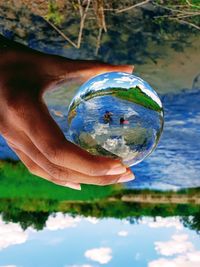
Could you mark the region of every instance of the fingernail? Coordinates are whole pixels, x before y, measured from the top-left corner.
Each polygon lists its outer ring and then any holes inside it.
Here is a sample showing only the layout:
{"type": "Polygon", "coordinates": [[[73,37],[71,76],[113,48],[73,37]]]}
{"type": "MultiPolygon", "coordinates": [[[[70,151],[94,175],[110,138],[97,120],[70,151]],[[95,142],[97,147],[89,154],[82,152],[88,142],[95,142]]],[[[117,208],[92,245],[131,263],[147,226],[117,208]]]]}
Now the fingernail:
{"type": "Polygon", "coordinates": [[[117,181],[120,182],[127,182],[133,180],[135,177],[133,173],[129,172],[121,176],[119,180],[117,181]]]}
{"type": "Polygon", "coordinates": [[[69,182],[64,185],[64,186],[68,187],[72,189],[79,190],[81,190],[81,185],[80,184],[72,183],[69,182]]]}
{"type": "Polygon", "coordinates": [[[126,172],[126,167],[121,165],[117,166],[111,169],[106,172],[107,175],[114,175],[121,174],[126,172]]]}

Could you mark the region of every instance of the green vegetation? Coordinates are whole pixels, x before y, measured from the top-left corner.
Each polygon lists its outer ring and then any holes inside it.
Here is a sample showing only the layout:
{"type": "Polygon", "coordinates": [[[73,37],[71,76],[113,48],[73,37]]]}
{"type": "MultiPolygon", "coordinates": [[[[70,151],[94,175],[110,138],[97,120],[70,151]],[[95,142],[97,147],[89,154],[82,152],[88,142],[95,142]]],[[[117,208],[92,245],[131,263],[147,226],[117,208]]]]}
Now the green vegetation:
{"type": "Polygon", "coordinates": [[[24,229],[31,225],[39,230],[43,228],[48,217],[52,213],[58,211],[75,215],[92,216],[100,218],[110,217],[119,218],[128,218],[132,223],[144,216],[149,216],[153,217],[160,216],[164,217],[171,216],[180,216],[184,224],[188,227],[197,231],[200,231],[200,205],[199,207],[200,192],[199,188],[193,189],[181,190],[177,192],[169,191],[164,192],[149,190],[136,190],[124,189],[120,186],[109,186],[105,187],[91,186],[83,186],[83,190],[80,192],[54,185],[30,174],[21,163],[8,162],[2,161],[0,164],[0,213],[5,221],[19,222],[24,229]]]}
{"type": "Polygon", "coordinates": [[[19,163],[4,162],[0,162],[0,199],[18,199],[16,198],[25,199],[35,199],[33,200],[42,199],[48,199],[60,201],[63,200],[91,200],[100,199],[105,197],[110,194],[114,190],[110,187],[84,186],[81,192],[56,185],[30,174],[23,164],[19,163]]]}
{"type": "Polygon", "coordinates": [[[56,25],[60,25],[63,21],[63,15],[60,13],[57,5],[56,2],[52,1],[49,1],[48,4],[48,12],[46,16],[44,17],[48,20],[51,21],[56,25]]]}
{"type": "Polygon", "coordinates": [[[170,198],[177,197],[179,202],[181,196],[185,197],[186,199],[185,203],[194,203],[195,205],[194,199],[200,199],[200,189],[189,189],[181,190],[177,192],[169,191],[163,191],[141,190],[132,190],[124,189],[119,185],[102,187],[89,185],[83,187],[82,191],[78,191],[67,188],[53,184],[45,180],[31,174],[27,170],[22,163],[18,162],[12,162],[0,161],[0,199],[14,200],[21,199],[26,200],[28,199],[39,200],[64,201],[91,201],[106,200],[110,199],[110,197],[114,198],[114,201],[119,201],[125,196],[134,196],[141,195],[145,200],[145,196],[152,196],[152,199],[155,198],[159,199],[163,196],[170,201],[170,198]]]}
{"type": "Polygon", "coordinates": [[[134,88],[130,88],[127,90],[119,90],[113,94],[120,99],[126,99],[124,100],[130,101],[143,106],[146,108],[156,111],[161,112],[163,109],[153,100],[147,95],[141,91],[141,89],[137,86],[134,88]]]}
{"type": "Polygon", "coordinates": [[[43,199],[39,200],[33,199],[2,199],[0,203],[0,213],[5,221],[19,222],[24,229],[31,225],[37,229],[42,229],[45,225],[46,220],[51,213],[58,212],[68,213],[74,216],[76,215],[89,216],[100,218],[116,218],[120,219],[127,218],[131,221],[137,219],[141,219],[145,216],[149,216],[154,218],[158,216],[164,217],[175,216],[180,216],[182,221],[186,222],[188,227],[195,230],[200,231],[200,209],[199,205],[191,204],[170,204],[172,203],[164,204],[149,203],[129,202],[124,202],[119,200],[113,201],[108,198],[97,201],[60,201],[43,199]]]}

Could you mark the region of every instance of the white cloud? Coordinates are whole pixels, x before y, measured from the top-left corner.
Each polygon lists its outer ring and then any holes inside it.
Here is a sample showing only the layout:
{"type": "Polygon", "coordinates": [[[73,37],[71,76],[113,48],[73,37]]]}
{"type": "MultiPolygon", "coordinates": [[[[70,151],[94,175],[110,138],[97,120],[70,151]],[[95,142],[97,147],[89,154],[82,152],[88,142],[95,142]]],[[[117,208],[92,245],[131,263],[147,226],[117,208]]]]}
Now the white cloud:
{"type": "Polygon", "coordinates": [[[172,259],[168,259],[162,258],[149,262],[148,267],[161,267],[159,266],[166,267],[199,267],[200,265],[200,251],[192,251],[194,252],[190,252],[172,259]]]}
{"type": "Polygon", "coordinates": [[[176,235],[172,236],[172,240],[165,242],[155,242],[155,247],[156,251],[162,255],[167,256],[171,256],[171,255],[184,253],[193,250],[193,246],[192,243],[187,240],[188,238],[188,236],[183,234],[184,235],[176,235]]]}
{"type": "Polygon", "coordinates": [[[87,217],[86,220],[91,223],[94,224],[96,224],[100,221],[95,217],[87,217]]]}
{"type": "Polygon", "coordinates": [[[106,134],[110,133],[109,132],[109,125],[107,124],[96,123],[93,128],[94,132],[95,133],[91,134],[91,135],[95,140],[97,136],[102,137],[106,134]]]}
{"type": "Polygon", "coordinates": [[[186,123],[186,121],[178,120],[175,119],[174,121],[173,119],[169,121],[166,121],[165,125],[168,127],[176,127],[178,125],[185,125],[186,123]]]}
{"type": "Polygon", "coordinates": [[[136,116],[139,116],[139,113],[138,113],[134,110],[132,108],[128,107],[128,111],[125,116],[126,118],[130,118],[129,117],[134,115],[136,116]]]}
{"type": "Polygon", "coordinates": [[[131,223],[127,220],[125,219],[124,219],[120,222],[122,222],[122,224],[127,225],[131,223]]]}
{"type": "Polygon", "coordinates": [[[126,231],[122,231],[124,230],[118,232],[118,236],[120,236],[124,237],[128,236],[128,232],[126,231]]]}
{"type": "Polygon", "coordinates": [[[84,103],[89,113],[89,110],[92,110],[90,109],[94,110],[98,109],[98,105],[94,100],[93,98],[91,101],[85,101],[84,103]]]}
{"type": "Polygon", "coordinates": [[[114,80],[118,83],[128,82],[132,83],[137,82],[137,78],[134,78],[128,75],[127,76],[123,76],[119,78],[115,78],[114,80]]]}
{"type": "Polygon", "coordinates": [[[178,242],[186,242],[184,241],[188,240],[188,235],[186,234],[175,234],[177,235],[173,235],[172,238],[174,240],[178,242]]]}
{"type": "Polygon", "coordinates": [[[85,253],[85,257],[89,259],[100,263],[101,264],[107,264],[112,258],[112,252],[111,248],[107,247],[99,247],[101,248],[96,248],[88,250],[85,253]]]}
{"type": "Polygon", "coordinates": [[[74,218],[71,216],[63,214],[60,212],[59,212],[55,214],[50,216],[47,221],[46,224],[46,229],[51,230],[56,230],[68,228],[72,228],[77,226],[77,223],[81,221],[80,217],[76,217],[74,218]]]}
{"type": "Polygon", "coordinates": [[[94,267],[92,265],[84,264],[82,265],[75,265],[65,266],[68,267],[94,267]]]}
{"type": "Polygon", "coordinates": [[[15,265],[6,265],[4,266],[0,266],[1,267],[18,267],[15,265]]]}
{"type": "Polygon", "coordinates": [[[106,78],[105,79],[98,81],[92,83],[90,87],[90,89],[94,90],[101,89],[104,84],[110,79],[106,78]]]}
{"type": "Polygon", "coordinates": [[[200,251],[194,250],[194,251],[187,253],[187,256],[190,261],[197,262],[199,263],[199,267],[200,265],[200,251]]]}
{"type": "Polygon", "coordinates": [[[163,228],[161,227],[167,228],[174,227],[178,230],[182,230],[183,228],[183,227],[178,218],[175,217],[169,218],[156,217],[156,220],[155,221],[151,220],[145,219],[141,222],[144,224],[146,224],[151,228],[163,228]]]}
{"type": "MultiPolygon", "coordinates": [[[[177,157],[170,161],[168,164],[162,163],[165,167],[160,170],[162,173],[162,177],[165,177],[166,181],[169,177],[170,180],[173,175],[173,181],[171,179],[171,183],[176,180],[178,185],[179,184],[183,183],[183,178],[184,180],[184,187],[190,186],[191,182],[190,176],[191,177],[193,177],[193,185],[194,187],[198,187],[199,185],[199,175],[194,167],[192,167],[193,165],[192,161],[190,161],[191,167],[189,168],[187,164],[186,163],[186,157],[183,152],[182,156],[181,154],[177,155],[177,157]]],[[[187,131],[183,130],[187,128],[185,128],[183,127],[181,131],[185,133],[185,137],[186,136],[189,134],[191,134],[191,129],[188,128],[187,131]]],[[[168,152],[167,155],[169,155],[168,152]]],[[[162,159],[165,160],[165,158],[162,159]]]]}
{"type": "Polygon", "coordinates": [[[194,114],[191,119],[190,117],[188,120],[188,121],[193,123],[198,124],[200,123],[200,115],[198,112],[196,116],[194,114]]]}
{"type": "Polygon", "coordinates": [[[11,223],[13,222],[6,223],[3,221],[1,217],[0,218],[0,250],[4,249],[12,245],[21,244],[27,241],[28,237],[28,233],[22,229],[20,225],[17,223],[11,223]]]}
{"type": "Polygon", "coordinates": [[[129,76],[131,74],[124,72],[118,72],[118,74],[125,76],[129,76]]]}
{"type": "Polygon", "coordinates": [[[155,249],[161,254],[168,257],[170,256],[171,257],[169,260],[169,258],[165,258],[163,257],[153,261],[149,262],[148,267],[156,267],[160,266],[165,267],[199,267],[200,265],[200,251],[196,250],[191,242],[189,242],[187,234],[176,234],[174,235],[173,235],[171,240],[166,242],[155,242],[155,249]],[[175,254],[179,254],[176,257],[175,257],[175,254]],[[174,259],[171,256],[173,255],[174,255],[174,259]]]}

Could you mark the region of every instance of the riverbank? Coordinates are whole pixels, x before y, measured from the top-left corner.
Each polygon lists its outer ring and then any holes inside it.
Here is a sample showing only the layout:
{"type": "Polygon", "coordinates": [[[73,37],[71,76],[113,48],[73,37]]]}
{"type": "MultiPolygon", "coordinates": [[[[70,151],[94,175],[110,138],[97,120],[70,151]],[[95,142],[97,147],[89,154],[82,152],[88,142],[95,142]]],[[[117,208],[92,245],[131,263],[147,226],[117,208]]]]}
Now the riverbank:
{"type": "Polygon", "coordinates": [[[17,162],[12,162],[0,161],[0,215],[5,222],[10,222],[19,223],[25,229],[31,226],[38,230],[40,230],[44,228],[49,217],[57,212],[61,212],[73,216],[79,216],[101,218],[109,218],[128,219],[132,221],[136,221],[145,217],[165,217],[178,216],[188,224],[188,226],[197,231],[200,230],[199,222],[200,214],[200,188],[187,189],[175,191],[170,190],[166,191],[145,189],[129,189],[120,184],[116,185],[103,187],[86,185],[82,186],[82,191],[77,191],[67,188],[55,185],[29,173],[21,163],[17,162]]]}
{"type": "Polygon", "coordinates": [[[102,187],[89,185],[83,185],[81,192],[56,185],[33,175],[28,171],[22,163],[18,162],[12,162],[0,161],[0,179],[1,183],[0,190],[0,199],[14,200],[33,199],[36,201],[39,200],[65,201],[69,202],[73,201],[78,203],[84,201],[88,202],[101,200],[109,203],[121,201],[119,202],[130,203],[171,204],[189,204],[200,205],[200,188],[181,189],[176,191],[168,190],[163,191],[159,190],[141,189],[130,189],[126,188],[121,184],[117,184],[115,185],[102,187]]]}

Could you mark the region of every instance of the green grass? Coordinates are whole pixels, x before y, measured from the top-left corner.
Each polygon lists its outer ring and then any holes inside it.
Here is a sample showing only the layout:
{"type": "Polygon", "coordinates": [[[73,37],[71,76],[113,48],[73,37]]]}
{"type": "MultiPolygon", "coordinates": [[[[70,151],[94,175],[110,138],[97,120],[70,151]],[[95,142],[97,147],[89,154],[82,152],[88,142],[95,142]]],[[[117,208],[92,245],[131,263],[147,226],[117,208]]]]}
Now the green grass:
{"type": "Polygon", "coordinates": [[[115,96],[121,99],[127,100],[143,106],[146,108],[160,112],[162,109],[158,104],[147,95],[141,91],[142,90],[138,87],[134,87],[136,88],[130,88],[127,90],[119,91],[114,93],[115,96]]]}
{"type": "Polygon", "coordinates": [[[125,189],[122,185],[104,186],[83,185],[81,191],[77,191],[66,187],[59,186],[31,174],[29,172],[22,163],[18,162],[14,162],[0,161],[0,198],[12,200],[13,199],[25,199],[40,200],[63,201],[104,201],[113,196],[116,200],[120,200],[124,195],[129,196],[140,195],[144,197],[149,195],[157,197],[162,196],[169,197],[169,198],[180,195],[188,197],[193,197],[200,198],[200,188],[178,190],[177,192],[171,191],[165,191],[142,189],[125,189]]]}
{"type": "Polygon", "coordinates": [[[113,189],[111,186],[100,187],[91,185],[83,186],[81,191],[77,191],[66,187],[59,186],[40,178],[29,173],[22,163],[18,163],[0,162],[0,198],[13,199],[19,198],[22,199],[39,199],[64,200],[95,200],[99,199],[104,198],[112,193],[113,189]]]}

